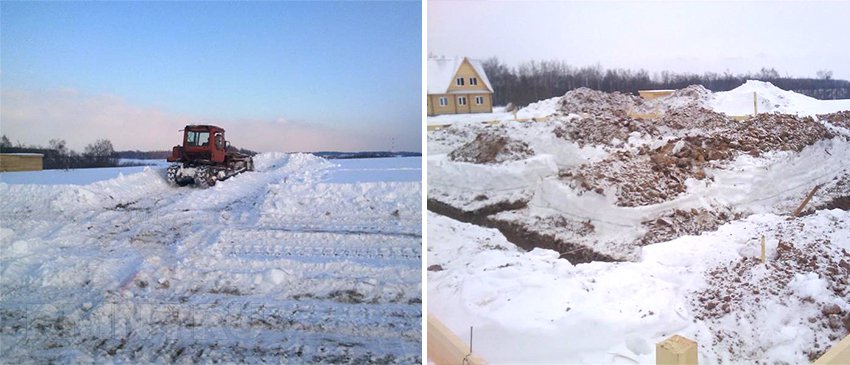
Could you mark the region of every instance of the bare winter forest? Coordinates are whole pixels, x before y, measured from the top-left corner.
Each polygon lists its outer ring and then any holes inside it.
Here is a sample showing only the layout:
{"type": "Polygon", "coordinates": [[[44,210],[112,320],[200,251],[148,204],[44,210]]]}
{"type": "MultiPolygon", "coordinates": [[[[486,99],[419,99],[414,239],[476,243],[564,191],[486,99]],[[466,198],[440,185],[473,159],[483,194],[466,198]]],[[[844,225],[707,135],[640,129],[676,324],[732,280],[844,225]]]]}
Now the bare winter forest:
{"type": "Polygon", "coordinates": [[[510,67],[494,56],[482,62],[486,73],[494,88],[493,101],[494,105],[506,105],[510,103],[522,106],[544,99],[564,95],[567,91],[583,87],[608,92],[618,91],[632,93],[646,89],[681,89],[691,85],[699,84],[714,92],[731,90],[741,85],[747,80],[759,80],[769,82],[782,89],[792,91],[819,99],[850,99],[850,81],[833,79],[833,71],[825,70],[818,71],[815,78],[795,77],[781,73],[773,68],[764,67],[756,73],[739,74],[735,75],[728,71],[722,73],[708,72],[701,74],[664,71],[651,73],[643,69],[637,70],[617,68],[607,69],[598,64],[593,66],[576,67],[561,61],[528,61],[516,67],[510,67]]]}

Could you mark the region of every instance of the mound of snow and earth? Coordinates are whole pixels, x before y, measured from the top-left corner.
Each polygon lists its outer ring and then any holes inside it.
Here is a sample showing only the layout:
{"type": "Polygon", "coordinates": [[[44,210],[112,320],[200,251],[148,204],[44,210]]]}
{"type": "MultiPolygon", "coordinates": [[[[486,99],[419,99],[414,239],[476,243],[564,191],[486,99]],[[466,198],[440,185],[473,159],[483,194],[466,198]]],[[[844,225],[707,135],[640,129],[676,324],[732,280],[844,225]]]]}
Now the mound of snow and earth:
{"type": "MultiPolygon", "coordinates": [[[[597,304],[613,299],[598,292],[623,292],[594,282],[603,271],[633,266],[635,279],[655,281],[685,274],[691,276],[669,301],[674,315],[702,327],[686,333],[700,338],[701,356],[714,361],[804,362],[820,354],[849,330],[839,325],[850,316],[850,292],[832,289],[841,287],[850,222],[850,148],[850,100],[822,101],[780,89],[765,82],[749,81],[735,90],[713,93],[698,85],[675,91],[671,96],[646,101],[631,95],[579,89],[566,93],[546,120],[537,122],[504,122],[497,125],[459,124],[428,133],[428,207],[436,224],[429,227],[429,264],[439,264],[446,270],[429,274],[430,309],[459,321],[457,330],[462,339],[469,322],[465,316],[513,313],[517,323],[489,318],[480,322],[495,328],[527,327],[518,323],[558,307],[541,301],[542,293],[529,293],[535,304],[522,300],[505,304],[501,296],[467,298],[441,285],[490,285],[494,288],[530,285],[559,293],[562,285],[576,284],[559,276],[564,270],[539,278],[525,271],[509,272],[519,263],[489,257],[509,256],[533,267],[563,266],[577,270],[598,266],[581,287],[591,293],[580,297],[597,304]],[[753,334],[741,329],[749,320],[776,327],[763,313],[783,306],[795,312],[780,323],[800,320],[799,326],[809,333],[796,340],[763,335],[755,344],[740,345],[753,334]],[[682,257],[721,248],[727,241],[736,253],[712,253],[705,263],[655,273],[651,256],[661,246],[682,257]],[[737,252],[757,239],[739,228],[758,223],[753,217],[772,223],[762,230],[783,264],[756,265],[752,255],[737,252]],[[474,256],[460,255],[458,239],[440,240],[442,230],[457,230],[461,221],[481,228],[465,245],[500,248],[478,248],[474,256]],[[760,280],[774,289],[755,293],[718,289],[731,278],[754,285],[760,280]],[[793,291],[797,274],[814,278],[801,285],[824,285],[814,298],[793,291]],[[484,160],[455,158],[471,151],[496,151],[495,158],[484,160]],[[757,92],[761,114],[741,120],[732,117],[752,113],[753,91],[757,92]],[[800,218],[789,217],[812,189],[816,188],[800,218]],[[480,263],[454,271],[440,260],[480,263]],[[802,236],[789,227],[807,230],[813,219],[823,225],[802,236]],[[812,266],[799,257],[829,255],[812,266]],[[493,271],[492,284],[482,284],[481,271],[493,271]],[[455,255],[450,258],[435,257],[442,249],[455,255]],[[532,275],[524,284],[507,280],[532,275]],[[501,146],[522,146],[522,154],[501,146]],[[714,312],[700,312],[710,302],[714,312]],[[498,140],[496,147],[481,142],[498,140]],[[827,317],[813,315],[824,309],[827,317]]],[[[524,332],[503,339],[527,338],[538,362],[574,359],[578,362],[613,362],[616,336],[602,340],[629,319],[590,312],[586,315],[611,321],[610,329],[599,328],[598,337],[570,351],[538,339],[570,338],[568,331],[587,328],[574,320],[526,326],[547,333],[543,336],[524,332]],[[600,351],[597,357],[583,354],[591,348],[600,351]]],[[[651,358],[653,344],[666,334],[682,333],[675,324],[659,331],[640,329],[653,339],[619,338],[629,352],[621,356],[644,363],[651,358]]],[[[493,362],[517,362],[530,352],[516,353],[498,338],[482,338],[476,328],[477,346],[492,347],[492,353],[480,353],[493,362]]],[[[626,311],[626,300],[610,308],[626,311]]],[[[652,295],[640,289],[636,297],[652,295]]]]}
{"type": "MultiPolygon", "coordinates": [[[[289,362],[358,363],[412,363],[421,361],[421,199],[419,175],[408,174],[421,159],[345,160],[335,164],[312,155],[272,153],[255,156],[255,172],[244,173],[206,189],[173,186],[166,181],[164,168],[152,168],[84,185],[0,184],[0,326],[0,363],[183,363],[206,362],[245,363],[289,362]]],[[[82,169],[61,173],[74,175],[82,169]]]]}

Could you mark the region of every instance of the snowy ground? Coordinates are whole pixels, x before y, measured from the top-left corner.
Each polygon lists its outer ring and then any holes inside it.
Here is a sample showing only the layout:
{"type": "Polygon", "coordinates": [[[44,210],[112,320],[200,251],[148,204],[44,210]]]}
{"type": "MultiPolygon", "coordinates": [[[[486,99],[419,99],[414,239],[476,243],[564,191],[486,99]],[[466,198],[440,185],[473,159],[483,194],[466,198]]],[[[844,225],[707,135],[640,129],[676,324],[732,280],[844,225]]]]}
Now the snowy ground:
{"type": "Polygon", "coordinates": [[[412,363],[421,361],[421,184],[418,158],[332,161],[302,154],[265,154],[255,157],[256,170],[224,181],[209,189],[175,187],[165,182],[163,168],[123,168],[121,176],[88,184],[78,175],[88,171],[57,172],[45,171],[40,174],[63,176],[62,185],[42,185],[57,178],[31,179],[29,184],[9,184],[4,173],[0,194],[0,362],[129,362],[133,363],[250,362],[412,363]]]}
{"type": "MultiPolygon", "coordinates": [[[[699,342],[700,363],[809,363],[809,352],[823,351],[848,332],[840,328],[834,330],[821,325],[828,320],[823,309],[837,306],[839,313],[850,314],[850,291],[838,296],[829,289],[832,282],[824,273],[812,271],[793,274],[784,287],[766,279],[773,273],[781,273],[784,265],[751,265],[742,276],[747,287],[765,292],[727,298],[733,306],[732,314],[696,319],[705,309],[697,299],[700,292],[713,285],[707,277],[711,270],[731,271],[735,263],[758,257],[759,235],[766,235],[768,261],[777,261],[779,240],[789,240],[796,248],[817,243],[836,255],[836,261],[850,259],[850,239],[850,213],[836,209],[794,220],[771,214],[756,215],[723,226],[716,231],[697,236],[686,236],[672,241],[645,247],[641,261],[618,263],[596,262],[576,265],[559,258],[556,251],[537,249],[525,252],[506,240],[498,231],[456,221],[432,213],[428,215],[428,265],[440,265],[428,272],[428,309],[461,338],[468,338],[469,325],[474,327],[473,351],[491,363],[567,363],[606,364],[655,363],[655,344],[674,334],[684,335],[699,342]]],[[[845,280],[850,269],[844,269],[845,280]]]]}
{"type": "Polygon", "coordinates": [[[653,363],[654,343],[676,333],[699,340],[701,358],[709,363],[726,362],[800,363],[809,361],[850,331],[850,253],[846,252],[850,243],[850,136],[846,113],[805,117],[850,108],[850,101],[820,101],[779,89],[770,84],[750,81],[733,91],[713,94],[700,87],[688,87],[661,101],[644,102],[627,95],[575,90],[554,103],[550,119],[540,122],[506,122],[498,125],[458,124],[428,134],[428,266],[429,309],[462,338],[468,338],[468,325],[475,325],[475,351],[491,362],[653,363]],[[753,90],[758,92],[760,116],[740,121],[727,116],[747,113],[738,100],[747,96],[751,114],[753,90]],[[759,236],[765,234],[771,263],[761,266],[753,259],[759,236]],[[788,217],[815,185],[819,186],[802,218],[788,217]],[[661,114],[658,118],[644,119],[628,117],[632,107],[661,114]]]}

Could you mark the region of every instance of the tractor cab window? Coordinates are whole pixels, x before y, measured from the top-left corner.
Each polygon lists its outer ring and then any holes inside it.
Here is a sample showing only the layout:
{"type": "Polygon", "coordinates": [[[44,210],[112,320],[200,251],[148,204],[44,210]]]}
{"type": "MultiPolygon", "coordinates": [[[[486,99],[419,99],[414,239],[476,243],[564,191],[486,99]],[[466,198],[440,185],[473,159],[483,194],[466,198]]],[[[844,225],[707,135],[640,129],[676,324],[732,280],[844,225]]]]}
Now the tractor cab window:
{"type": "Polygon", "coordinates": [[[210,135],[209,132],[203,132],[187,131],[187,139],[186,141],[187,145],[196,146],[209,146],[209,139],[210,135]]]}
{"type": "Polygon", "coordinates": [[[224,148],[224,141],[223,134],[219,132],[220,133],[216,133],[214,139],[216,146],[216,148],[220,150],[224,148]]]}

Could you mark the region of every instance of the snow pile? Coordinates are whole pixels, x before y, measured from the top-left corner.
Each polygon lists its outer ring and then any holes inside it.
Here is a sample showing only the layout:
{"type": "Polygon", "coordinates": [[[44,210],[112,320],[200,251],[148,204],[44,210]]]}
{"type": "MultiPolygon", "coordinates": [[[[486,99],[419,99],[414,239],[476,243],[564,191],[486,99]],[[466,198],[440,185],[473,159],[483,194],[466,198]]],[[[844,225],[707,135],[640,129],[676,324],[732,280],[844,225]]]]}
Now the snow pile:
{"type": "Polygon", "coordinates": [[[552,97],[554,98],[545,99],[528,105],[517,112],[517,118],[521,119],[532,118],[540,118],[549,116],[557,113],[561,102],[561,97],[552,97]]]}
{"type": "Polygon", "coordinates": [[[431,213],[428,217],[429,304],[428,309],[461,338],[466,338],[470,326],[475,327],[474,352],[491,363],[549,363],[567,360],[571,363],[610,363],[614,362],[655,363],[654,344],[676,333],[696,340],[699,344],[700,363],[725,363],[729,362],[804,363],[848,333],[840,320],[850,317],[850,299],[845,282],[850,272],[845,264],[850,246],[850,212],[833,210],[794,220],[772,214],[758,215],[720,226],[717,231],[645,247],[639,262],[574,264],[558,258],[558,252],[539,249],[525,252],[506,240],[498,231],[465,224],[431,213]],[[762,233],[767,237],[768,265],[756,264],[758,241],[762,233]],[[705,306],[699,305],[701,298],[718,303],[706,317],[705,306]]]}
{"type": "Polygon", "coordinates": [[[708,103],[713,110],[730,115],[748,115],[753,113],[753,93],[756,93],[756,102],[759,113],[776,113],[806,115],[810,116],[815,114],[828,113],[843,110],[850,110],[850,100],[820,100],[790,91],[783,90],[768,82],[749,80],[742,85],[730,91],[714,93],[708,103]]]}
{"type": "Polygon", "coordinates": [[[415,363],[421,361],[421,183],[396,179],[360,183],[356,173],[390,177],[392,171],[407,171],[401,159],[383,159],[366,171],[356,159],[332,163],[312,155],[271,153],[255,156],[256,171],[243,173],[207,189],[174,186],[166,182],[161,168],[82,186],[0,184],[0,313],[4,328],[0,335],[0,362],[194,363],[327,362],[415,363]],[[329,183],[336,169],[345,169],[347,182],[329,183]]]}
{"type": "Polygon", "coordinates": [[[672,94],[658,100],[661,104],[670,109],[676,109],[691,106],[701,107],[706,105],[712,94],[712,92],[701,85],[691,85],[681,89],[675,90],[672,94]]]}

